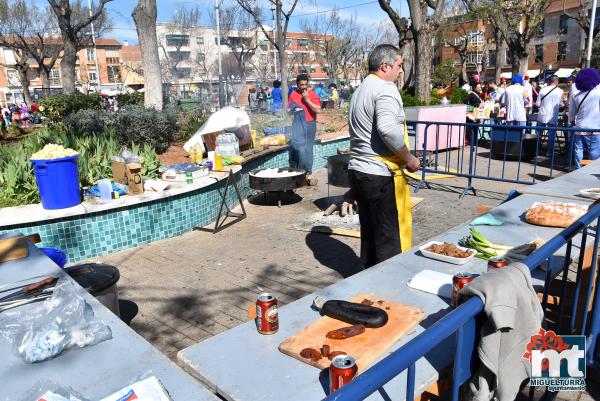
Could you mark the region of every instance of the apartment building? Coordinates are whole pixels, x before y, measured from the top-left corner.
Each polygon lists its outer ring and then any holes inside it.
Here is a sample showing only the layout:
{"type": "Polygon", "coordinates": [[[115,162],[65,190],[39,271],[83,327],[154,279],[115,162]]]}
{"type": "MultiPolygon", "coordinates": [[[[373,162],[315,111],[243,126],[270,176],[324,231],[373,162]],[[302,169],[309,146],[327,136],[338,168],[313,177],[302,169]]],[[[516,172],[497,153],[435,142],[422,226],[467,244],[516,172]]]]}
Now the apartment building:
{"type": "MultiPolygon", "coordinates": [[[[122,44],[115,39],[107,38],[98,38],[95,46],[91,43],[79,51],[76,66],[76,88],[82,92],[97,91],[111,94],[122,91],[124,87],[123,82],[123,68],[121,52],[122,44]]],[[[0,102],[23,102],[23,94],[17,71],[10,67],[16,63],[16,55],[12,49],[0,47],[0,102]]],[[[42,84],[37,64],[34,60],[30,58],[28,75],[30,90],[33,98],[38,99],[42,93],[42,84]]],[[[50,72],[50,93],[62,93],[62,86],[60,67],[60,56],[50,72]]],[[[60,39],[56,38],[59,44],[60,39]]]]}
{"type": "MultiPolygon", "coordinates": [[[[528,75],[535,77],[541,74],[554,73],[562,77],[570,75],[574,69],[580,67],[586,44],[585,35],[575,20],[567,16],[567,14],[575,15],[582,6],[580,0],[553,0],[545,11],[544,19],[530,45],[528,75]]],[[[492,78],[495,72],[496,52],[500,52],[502,63],[502,76],[511,77],[511,61],[505,47],[497,48],[493,38],[491,27],[480,20],[465,20],[457,15],[456,23],[447,29],[448,36],[446,40],[440,42],[441,46],[438,50],[441,62],[455,59],[457,72],[462,72],[459,54],[451,44],[458,44],[467,41],[466,66],[468,77],[479,71],[485,71],[485,78],[492,78]]],[[[597,24],[600,16],[597,9],[597,24]]]]}

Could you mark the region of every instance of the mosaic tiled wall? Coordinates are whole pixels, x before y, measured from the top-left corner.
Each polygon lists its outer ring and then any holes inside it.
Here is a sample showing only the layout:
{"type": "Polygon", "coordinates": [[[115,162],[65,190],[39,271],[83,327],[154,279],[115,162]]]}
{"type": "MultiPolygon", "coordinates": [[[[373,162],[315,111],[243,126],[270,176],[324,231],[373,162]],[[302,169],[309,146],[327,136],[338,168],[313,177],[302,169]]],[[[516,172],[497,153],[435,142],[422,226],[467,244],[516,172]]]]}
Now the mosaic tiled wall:
{"type": "MultiPolygon", "coordinates": [[[[80,216],[28,224],[0,227],[0,233],[15,231],[19,231],[26,235],[39,233],[42,239],[40,246],[57,248],[66,251],[70,263],[110,253],[182,234],[197,226],[204,226],[215,221],[220,201],[219,190],[223,190],[225,182],[221,182],[187,193],[138,205],[80,216]]],[[[283,150],[251,162],[243,166],[241,175],[236,175],[241,194],[245,198],[252,193],[248,183],[248,173],[255,169],[289,166],[289,151],[283,150]]],[[[350,146],[347,138],[323,144],[317,143],[314,148],[314,158],[315,169],[326,166],[326,157],[337,153],[337,148],[350,146]]],[[[232,186],[228,192],[228,202],[231,207],[238,205],[234,190],[232,186]]]]}

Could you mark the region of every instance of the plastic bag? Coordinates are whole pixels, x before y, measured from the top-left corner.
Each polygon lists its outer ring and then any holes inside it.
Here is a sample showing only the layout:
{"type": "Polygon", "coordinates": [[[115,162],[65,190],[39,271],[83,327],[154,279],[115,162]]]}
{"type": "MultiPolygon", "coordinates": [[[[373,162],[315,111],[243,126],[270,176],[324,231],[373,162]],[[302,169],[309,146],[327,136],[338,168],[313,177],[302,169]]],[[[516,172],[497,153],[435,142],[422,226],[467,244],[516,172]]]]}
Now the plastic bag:
{"type": "Polygon", "coordinates": [[[25,361],[29,363],[40,362],[55,357],[68,348],[92,345],[112,338],[112,333],[109,326],[100,321],[95,319],[93,309],[77,291],[72,281],[64,276],[57,282],[52,296],[41,303],[14,308],[0,314],[0,334],[6,338],[12,345],[15,352],[25,361]]]}
{"type": "Polygon", "coordinates": [[[43,401],[41,400],[50,401],[86,401],[88,400],[69,387],[65,387],[51,380],[42,380],[34,385],[25,395],[20,401],[43,401]]]}
{"type": "Polygon", "coordinates": [[[133,383],[100,400],[101,401],[116,401],[137,399],[147,401],[172,401],[172,399],[162,384],[151,372],[148,372],[141,376],[133,383]]]}

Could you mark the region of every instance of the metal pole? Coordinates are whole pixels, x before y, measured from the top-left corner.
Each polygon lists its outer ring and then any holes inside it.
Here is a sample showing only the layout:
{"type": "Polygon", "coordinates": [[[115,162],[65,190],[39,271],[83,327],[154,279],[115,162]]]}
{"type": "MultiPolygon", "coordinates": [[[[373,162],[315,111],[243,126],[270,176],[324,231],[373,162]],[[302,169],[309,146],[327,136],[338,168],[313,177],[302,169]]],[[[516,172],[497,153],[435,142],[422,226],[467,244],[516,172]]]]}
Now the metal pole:
{"type": "MultiPolygon", "coordinates": [[[[273,48],[273,59],[274,67],[275,79],[278,79],[277,64],[277,50],[272,44],[270,44],[273,48]]],[[[275,40],[275,8],[271,8],[272,14],[272,30],[273,40],[275,40]]]]}
{"type": "MultiPolygon", "coordinates": [[[[97,80],[97,90],[100,94],[101,91],[100,78],[100,72],[98,59],[97,52],[95,37],[94,23],[92,21],[91,26],[92,41],[94,49],[94,57],[96,66],[97,80]]],[[[91,18],[92,14],[92,4],[91,0],[88,0],[89,15],[91,18]]]]}
{"type": "Polygon", "coordinates": [[[589,68],[591,65],[591,56],[593,41],[593,36],[595,20],[596,10],[597,4],[597,0],[593,0],[592,5],[591,17],[589,30],[588,35],[587,53],[585,66],[589,68]]]}
{"type": "Polygon", "coordinates": [[[224,100],[222,82],[222,61],[221,48],[220,25],[220,0],[215,0],[216,17],[217,37],[218,66],[218,86],[219,106],[220,108],[224,107],[224,100]]]}

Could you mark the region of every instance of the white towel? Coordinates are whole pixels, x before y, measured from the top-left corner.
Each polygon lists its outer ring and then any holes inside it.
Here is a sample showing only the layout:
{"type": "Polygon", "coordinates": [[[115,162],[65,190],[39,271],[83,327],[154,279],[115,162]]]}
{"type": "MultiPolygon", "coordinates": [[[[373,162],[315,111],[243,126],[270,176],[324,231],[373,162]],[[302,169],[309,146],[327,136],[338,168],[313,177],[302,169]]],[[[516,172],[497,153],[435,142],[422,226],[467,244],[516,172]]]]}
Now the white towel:
{"type": "Polygon", "coordinates": [[[452,292],[452,283],[453,277],[452,275],[430,270],[423,270],[415,275],[408,281],[407,285],[412,288],[450,299],[452,292]]]}

